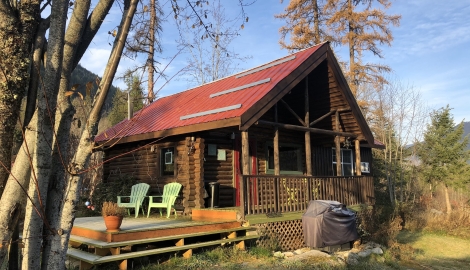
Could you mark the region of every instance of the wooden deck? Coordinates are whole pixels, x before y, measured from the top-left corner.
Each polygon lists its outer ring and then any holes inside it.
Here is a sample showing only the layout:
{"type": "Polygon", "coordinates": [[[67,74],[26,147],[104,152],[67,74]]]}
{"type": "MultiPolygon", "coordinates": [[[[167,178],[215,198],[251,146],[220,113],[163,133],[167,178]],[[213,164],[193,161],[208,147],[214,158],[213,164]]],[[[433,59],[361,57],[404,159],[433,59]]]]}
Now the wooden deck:
{"type": "Polygon", "coordinates": [[[241,222],[237,220],[237,209],[225,209],[194,211],[194,218],[181,217],[173,218],[140,218],[126,217],[123,221],[120,232],[107,232],[102,217],[96,217],[76,218],[69,242],[68,256],[80,261],[80,269],[89,269],[95,265],[116,261],[121,269],[127,269],[129,259],[167,253],[177,253],[186,258],[192,255],[193,249],[231,243],[240,249],[244,249],[246,240],[256,239],[258,236],[254,233],[250,233],[251,227],[243,227],[241,222]]]}

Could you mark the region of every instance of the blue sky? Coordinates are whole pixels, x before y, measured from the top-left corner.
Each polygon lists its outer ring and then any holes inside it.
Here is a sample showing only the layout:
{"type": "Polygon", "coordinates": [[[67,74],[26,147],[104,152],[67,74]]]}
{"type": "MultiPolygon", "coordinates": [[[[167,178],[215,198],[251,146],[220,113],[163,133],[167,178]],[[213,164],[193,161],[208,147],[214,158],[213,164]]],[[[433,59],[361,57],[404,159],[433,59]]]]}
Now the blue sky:
{"type": "MultiPolygon", "coordinates": [[[[451,1],[433,0],[400,0],[394,2],[388,12],[388,14],[402,14],[401,26],[392,28],[394,39],[391,47],[382,47],[385,58],[381,59],[366,56],[365,61],[384,63],[393,69],[393,76],[407,85],[411,85],[420,92],[427,105],[434,110],[449,104],[453,109],[454,119],[457,123],[463,120],[470,121],[470,0],[455,0],[451,1]]],[[[274,15],[282,12],[287,5],[287,0],[282,3],[277,0],[259,0],[244,9],[250,19],[238,38],[233,41],[229,48],[239,53],[252,58],[239,65],[241,71],[289,54],[286,50],[280,49],[278,29],[285,23],[281,20],[275,19],[274,15]]],[[[109,54],[111,39],[107,34],[119,21],[120,11],[117,6],[112,9],[110,14],[89,50],[81,61],[82,66],[101,76],[109,54]]],[[[175,52],[176,39],[173,21],[170,17],[164,27],[162,35],[163,57],[173,56],[175,52]]],[[[189,86],[185,81],[175,80],[165,86],[157,95],[164,96],[184,90],[189,86]]],[[[231,0],[221,0],[229,16],[235,16],[240,10],[236,5],[239,1],[231,0]]],[[[168,76],[186,65],[186,56],[179,55],[168,70],[168,76]]],[[[123,58],[118,73],[137,64],[133,60],[123,58]]],[[[348,59],[347,52],[344,48],[334,47],[336,54],[343,59],[348,59]]],[[[115,84],[122,86],[122,82],[116,81],[115,84]]]]}

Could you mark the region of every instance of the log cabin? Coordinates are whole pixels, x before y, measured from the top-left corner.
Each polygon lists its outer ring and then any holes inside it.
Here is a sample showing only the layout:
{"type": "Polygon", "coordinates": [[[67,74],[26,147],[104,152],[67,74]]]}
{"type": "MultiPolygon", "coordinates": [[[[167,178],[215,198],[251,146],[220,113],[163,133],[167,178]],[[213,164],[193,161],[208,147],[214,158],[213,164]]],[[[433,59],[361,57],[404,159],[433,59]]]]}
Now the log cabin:
{"type": "Polygon", "coordinates": [[[149,195],[158,195],[165,184],[176,181],[183,185],[177,207],[187,213],[194,209],[207,208],[208,183],[218,185],[218,207],[240,207],[242,217],[253,214],[298,211],[304,210],[311,199],[335,200],[348,204],[372,203],[374,196],[372,176],[372,148],[383,148],[382,144],[376,141],[348,85],[329,43],[325,42],[248,70],[168,96],[162,97],[96,137],[95,142],[104,155],[104,182],[113,182],[121,173],[134,177],[137,181],[151,184],[149,195]]]}

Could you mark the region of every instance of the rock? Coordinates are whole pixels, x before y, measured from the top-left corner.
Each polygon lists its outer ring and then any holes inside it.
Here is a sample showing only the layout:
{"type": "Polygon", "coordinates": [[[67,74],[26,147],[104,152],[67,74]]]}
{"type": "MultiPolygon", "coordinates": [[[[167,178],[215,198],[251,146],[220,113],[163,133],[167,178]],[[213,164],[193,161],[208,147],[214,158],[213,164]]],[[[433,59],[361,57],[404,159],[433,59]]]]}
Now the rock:
{"type": "MultiPolygon", "coordinates": [[[[303,260],[312,257],[331,257],[330,255],[324,252],[317,250],[310,250],[303,253],[292,257],[287,257],[286,255],[286,260],[303,260]]],[[[294,254],[293,252],[292,254],[294,254]]]]}
{"type": "Polygon", "coordinates": [[[295,256],[296,255],[292,252],[285,252],[283,253],[284,257],[286,257],[287,258],[295,256]]]}
{"type": "Polygon", "coordinates": [[[372,250],[370,249],[366,249],[362,251],[361,251],[358,253],[356,254],[360,257],[368,257],[372,252],[372,250]]]}
{"type": "Polygon", "coordinates": [[[282,252],[278,251],[276,252],[274,252],[273,256],[277,258],[284,258],[284,254],[282,252]]]}
{"type": "Polygon", "coordinates": [[[350,251],[343,251],[345,252],[340,252],[336,253],[336,256],[343,260],[346,263],[350,265],[354,265],[358,264],[358,258],[359,258],[358,254],[355,253],[350,251]]]}
{"type": "Polygon", "coordinates": [[[379,247],[376,247],[371,250],[372,253],[380,255],[383,254],[383,250],[379,247]]]}

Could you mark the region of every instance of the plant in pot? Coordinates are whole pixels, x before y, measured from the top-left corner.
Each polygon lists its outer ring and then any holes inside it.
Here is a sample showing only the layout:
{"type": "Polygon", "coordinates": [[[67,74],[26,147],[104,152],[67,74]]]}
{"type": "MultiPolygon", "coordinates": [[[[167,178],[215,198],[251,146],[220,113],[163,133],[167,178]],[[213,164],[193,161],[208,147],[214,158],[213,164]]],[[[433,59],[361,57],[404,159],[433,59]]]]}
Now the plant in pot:
{"type": "Polygon", "coordinates": [[[107,232],[116,232],[120,230],[120,225],[121,227],[122,220],[125,214],[125,209],[121,207],[119,207],[117,203],[111,202],[104,202],[102,208],[102,215],[104,219],[105,225],[107,229],[107,232]]]}

